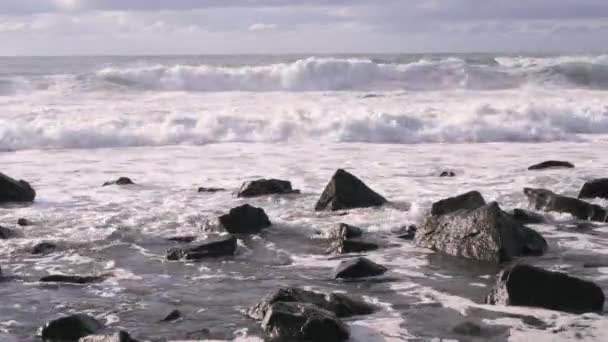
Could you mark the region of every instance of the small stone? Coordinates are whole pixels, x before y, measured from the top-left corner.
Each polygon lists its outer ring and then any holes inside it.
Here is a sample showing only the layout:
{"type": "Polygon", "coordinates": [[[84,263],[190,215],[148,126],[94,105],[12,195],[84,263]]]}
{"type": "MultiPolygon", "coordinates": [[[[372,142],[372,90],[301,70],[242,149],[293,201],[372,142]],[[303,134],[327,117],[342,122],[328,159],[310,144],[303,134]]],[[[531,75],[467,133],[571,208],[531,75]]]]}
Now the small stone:
{"type": "Polygon", "coordinates": [[[199,193],[213,193],[225,191],[227,190],[223,188],[217,188],[209,187],[211,188],[205,187],[199,187],[198,190],[199,193]]]}
{"type": "Polygon", "coordinates": [[[454,177],[456,176],[455,172],[451,171],[443,171],[440,175],[440,177],[454,177]]]}
{"type": "Polygon", "coordinates": [[[127,177],[121,177],[114,181],[105,182],[102,186],[118,185],[120,186],[136,184],[129,178],[127,177]]]}

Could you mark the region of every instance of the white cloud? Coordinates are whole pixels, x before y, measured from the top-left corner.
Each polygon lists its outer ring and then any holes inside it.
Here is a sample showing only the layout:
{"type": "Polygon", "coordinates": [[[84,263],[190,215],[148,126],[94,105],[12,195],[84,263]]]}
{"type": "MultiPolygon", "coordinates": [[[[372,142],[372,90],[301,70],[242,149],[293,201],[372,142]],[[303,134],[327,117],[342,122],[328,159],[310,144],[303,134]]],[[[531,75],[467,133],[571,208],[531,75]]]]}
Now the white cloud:
{"type": "Polygon", "coordinates": [[[257,23],[250,25],[248,29],[250,31],[265,31],[274,30],[278,28],[279,27],[275,24],[257,23]]]}

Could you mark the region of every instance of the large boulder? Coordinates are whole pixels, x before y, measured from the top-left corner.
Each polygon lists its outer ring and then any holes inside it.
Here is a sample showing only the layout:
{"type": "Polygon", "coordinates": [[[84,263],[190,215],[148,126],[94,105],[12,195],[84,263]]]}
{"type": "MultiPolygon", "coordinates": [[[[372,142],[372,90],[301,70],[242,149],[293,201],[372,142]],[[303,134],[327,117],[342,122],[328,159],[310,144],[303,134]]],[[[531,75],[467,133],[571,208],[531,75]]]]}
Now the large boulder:
{"type": "Polygon", "coordinates": [[[312,304],[280,302],[272,303],[262,322],[262,327],[271,340],[288,341],[311,341],[338,342],[347,341],[350,336],[349,328],[338,318],[331,312],[320,308],[312,304]]]}
{"type": "Polygon", "coordinates": [[[537,164],[533,165],[528,168],[528,170],[540,170],[556,168],[572,168],[576,167],[571,163],[566,161],[560,161],[550,160],[537,164]]]}
{"type": "Polygon", "coordinates": [[[351,260],[344,261],[339,264],[335,271],[334,278],[339,279],[351,279],[368,277],[377,276],[384,274],[388,269],[383,266],[373,262],[366,258],[360,257],[355,259],[351,260]]]}
{"type": "Polygon", "coordinates": [[[98,333],[104,328],[104,325],[93,317],[83,314],[77,314],[64,317],[49,322],[43,327],[41,333],[43,341],[54,342],[77,342],[80,338],[98,333]]]}
{"type": "Polygon", "coordinates": [[[495,263],[506,261],[518,256],[535,256],[542,255],[548,247],[544,238],[538,233],[514,220],[506,213],[502,211],[495,201],[485,206],[471,211],[459,211],[452,214],[439,216],[431,216],[416,232],[415,241],[418,246],[430,249],[451,255],[476,260],[495,263]]]}
{"type": "Polygon", "coordinates": [[[250,181],[243,183],[237,194],[237,197],[252,197],[268,195],[275,194],[286,194],[299,193],[299,191],[292,188],[291,182],[283,180],[273,179],[260,179],[258,180],[250,181]]]}
{"type": "Polygon", "coordinates": [[[338,169],[333,176],[325,188],[315,207],[316,211],[328,210],[333,211],[348,209],[380,206],[388,202],[386,199],[371,189],[355,176],[342,169],[338,169]]]}
{"type": "Polygon", "coordinates": [[[579,219],[603,222],[607,221],[608,212],[600,206],[589,203],[575,198],[558,195],[548,190],[544,189],[525,188],[524,193],[527,197],[531,206],[532,206],[537,210],[543,210],[549,212],[567,213],[579,219]]]}
{"type": "Polygon", "coordinates": [[[138,342],[130,336],[126,331],[120,331],[113,334],[107,335],[92,335],[80,338],[77,342],[138,342]]]}
{"type": "Polygon", "coordinates": [[[486,202],[481,194],[477,191],[472,191],[453,197],[441,200],[432,204],[431,215],[436,216],[444,215],[450,213],[460,210],[473,210],[486,205],[486,202]]]}
{"type": "Polygon", "coordinates": [[[577,198],[601,198],[608,199],[608,178],[603,178],[601,179],[596,179],[585,183],[582,188],[577,198]]]}
{"type": "Polygon", "coordinates": [[[247,315],[252,318],[258,320],[262,320],[272,305],[277,302],[293,302],[313,304],[321,308],[334,313],[338,317],[347,317],[370,314],[374,312],[374,307],[362,301],[355,300],[345,295],[337,293],[326,294],[290,287],[292,288],[282,288],[278,290],[270,295],[265,297],[262,301],[251,308],[247,311],[247,315]]]}
{"type": "Polygon", "coordinates": [[[167,251],[167,260],[174,260],[185,259],[188,260],[198,260],[206,258],[210,258],[226,256],[232,256],[235,254],[237,247],[237,237],[230,235],[228,236],[217,239],[213,239],[200,243],[180,248],[172,248],[167,251]]]}
{"type": "Polygon", "coordinates": [[[497,282],[486,299],[486,304],[503,305],[538,307],[547,309],[574,313],[601,312],[603,308],[605,297],[601,288],[594,283],[569,276],[563,273],[552,272],[528,265],[519,264],[504,270],[499,274],[497,282]]]}
{"type": "Polygon", "coordinates": [[[208,222],[205,227],[205,230],[220,232],[227,232],[231,234],[259,234],[263,228],[269,227],[271,223],[268,217],[262,208],[254,207],[248,204],[245,204],[232,209],[228,213],[208,222]]]}
{"type": "Polygon", "coordinates": [[[36,192],[35,191],[28,182],[21,180],[16,180],[0,172],[0,203],[17,202],[33,202],[36,196],[36,192]]]}

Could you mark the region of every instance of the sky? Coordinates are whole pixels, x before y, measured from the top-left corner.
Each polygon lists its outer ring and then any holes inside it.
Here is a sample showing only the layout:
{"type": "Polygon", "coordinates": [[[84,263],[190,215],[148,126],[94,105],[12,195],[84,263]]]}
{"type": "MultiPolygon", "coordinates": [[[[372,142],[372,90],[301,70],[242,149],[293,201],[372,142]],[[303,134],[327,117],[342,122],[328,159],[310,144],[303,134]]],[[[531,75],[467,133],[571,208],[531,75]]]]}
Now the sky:
{"type": "Polygon", "coordinates": [[[372,53],[463,52],[606,52],[608,48],[608,0],[316,0],[0,0],[0,55],[129,55],[172,54],[271,54],[294,53],[372,53]]]}

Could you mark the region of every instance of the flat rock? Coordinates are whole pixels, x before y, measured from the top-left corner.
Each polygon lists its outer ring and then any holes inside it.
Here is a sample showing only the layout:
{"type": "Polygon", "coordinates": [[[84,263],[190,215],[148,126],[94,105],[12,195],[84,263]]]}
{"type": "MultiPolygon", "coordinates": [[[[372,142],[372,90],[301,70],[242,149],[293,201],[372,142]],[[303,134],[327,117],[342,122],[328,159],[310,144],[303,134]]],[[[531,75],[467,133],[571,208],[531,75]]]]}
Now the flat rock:
{"type": "Polygon", "coordinates": [[[211,239],[207,241],[193,245],[180,248],[172,248],[167,251],[167,260],[178,260],[182,259],[191,260],[198,260],[208,258],[213,258],[227,256],[232,256],[235,254],[237,247],[237,237],[231,235],[215,239],[211,239]]]}
{"type": "Polygon", "coordinates": [[[117,179],[117,180],[105,182],[102,186],[106,186],[117,185],[121,186],[126,185],[130,185],[135,184],[130,178],[126,177],[121,177],[117,179]]]}
{"type": "Polygon", "coordinates": [[[64,342],[79,341],[80,338],[95,334],[101,331],[104,327],[104,325],[93,317],[83,314],[74,315],[63,317],[49,322],[43,327],[41,332],[43,341],[56,342],[64,342]]]}
{"type": "Polygon", "coordinates": [[[291,182],[283,180],[273,179],[259,179],[257,180],[250,181],[243,183],[237,194],[237,197],[244,197],[244,198],[261,196],[275,194],[288,194],[299,193],[299,190],[293,190],[291,182]]]}
{"type": "Polygon", "coordinates": [[[432,216],[417,230],[415,239],[416,245],[454,256],[486,262],[498,263],[510,260],[518,256],[536,256],[541,255],[548,249],[546,240],[537,232],[512,219],[508,214],[502,211],[495,201],[480,208],[469,211],[459,211],[452,214],[439,216],[432,216]]]}
{"type": "Polygon", "coordinates": [[[339,279],[347,279],[369,277],[381,275],[385,273],[388,269],[381,265],[377,264],[366,258],[360,257],[355,259],[341,262],[335,271],[334,278],[339,279]]]}
{"type": "Polygon", "coordinates": [[[546,222],[546,218],[542,215],[535,212],[523,209],[519,209],[515,208],[511,213],[512,218],[519,222],[523,224],[541,224],[546,222]]]}
{"type": "Polygon", "coordinates": [[[92,335],[80,338],[77,342],[138,342],[134,339],[125,331],[120,331],[113,334],[107,335],[92,335]]]}
{"type": "Polygon", "coordinates": [[[198,238],[195,236],[173,236],[175,237],[170,237],[166,239],[169,241],[180,243],[190,243],[196,240],[198,238]]]}
{"type": "Polygon", "coordinates": [[[16,238],[20,236],[20,234],[16,231],[12,229],[1,226],[0,227],[0,239],[4,240],[14,238],[16,238]]]}
{"type": "Polygon", "coordinates": [[[528,170],[540,170],[556,168],[572,168],[576,167],[571,163],[566,161],[560,161],[550,160],[537,164],[533,165],[528,168],[528,170]]]}
{"type": "Polygon", "coordinates": [[[431,211],[431,215],[436,216],[444,215],[450,213],[460,210],[473,210],[486,205],[486,203],[482,195],[477,191],[472,191],[453,197],[444,199],[437,202],[433,203],[431,211]]]}
{"type": "Polygon", "coordinates": [[[330,311],[324,310],[312,304],[280,302],[272,303],[262,322],[262,329],[267,333],[271,340],[290,341],[309,341],[338,342],[346,341],[350,338],[350,333],[347,325],[346,325],[330,311]]]}
{"type": "Polygon", "coordinates": [[[222,188],[204,187],[199,187],[198,190],[199,193],[214,193],[219,192],[226,191],[226,189],[222,188]]]}
{"type": "Polygon", "coordinates": [[[608,199],[608,178],[604,178],[600,179],[596,179],[585,183],[580,191],[578,197],[579,199],[586,198],[599,198],[608,199]]]}
{"type": "Polygon", "coordinates": [[[553,272],[527,265],[520,264],[503,270],[498,276],[497,282],[486,299],[486,304],[521,306],[538,307],[553,310],[573,313],[602,312],[605,298],[601,288],[594,283],[569,276],[563,273],[553,272]]]}
{"type": "Polygon", "coordinates": [[[344,170],[338,169],[335,173],[325,188],[315,207],[315,211],[324,211],[322,210],[334,211],[347,209],[362,208],[380,206],[388,202],[386,199],[371,189],[358,178],[344,170]]]}
{"type": "Polygon", "coordinates": [[[51,275],[40,278],[39,282],[49,282],[62,283],[81,284],[85,284],[101,282],[105,280],[108,276],[89,276],[67,275],[51,275]]]}
{"type": "Polygon", "coordinates": [[[575,198],[558,195],[548,190],[544,189],[524,188],[524,193],[527,197],[530,204],[535,209],[550,212],[568,213],[577,218],[582,220],[586,220],[602,222],[606,222],[608,216],[608,212],[600,206],[589,203],[575,198]]]}
{"type": "Polygon", "coordinates": [[[49,254],[55,251],[58,247],[56,244],[49,242],[41,242],[32,247],[31,253],[35,255],[42,255],[49,254]]]}
{"type": "Polygon", "coordinates": [[[35,191],[28,182],[21,180],[16,180],[0,172],[0,203],[8,203],[33,202],[36,196],[36,192],[35,191]]]}
{"type": "Polygon", "coordinates": [[[271,223],[268,217],[262,208],[254,207],[248,204],[245,204],[232,209],[228,213],[208,222],[204,229],[208,231],[225,232],[232,234],[257,234],[261,232],[263,228],[269,227],[271,223]]]}

